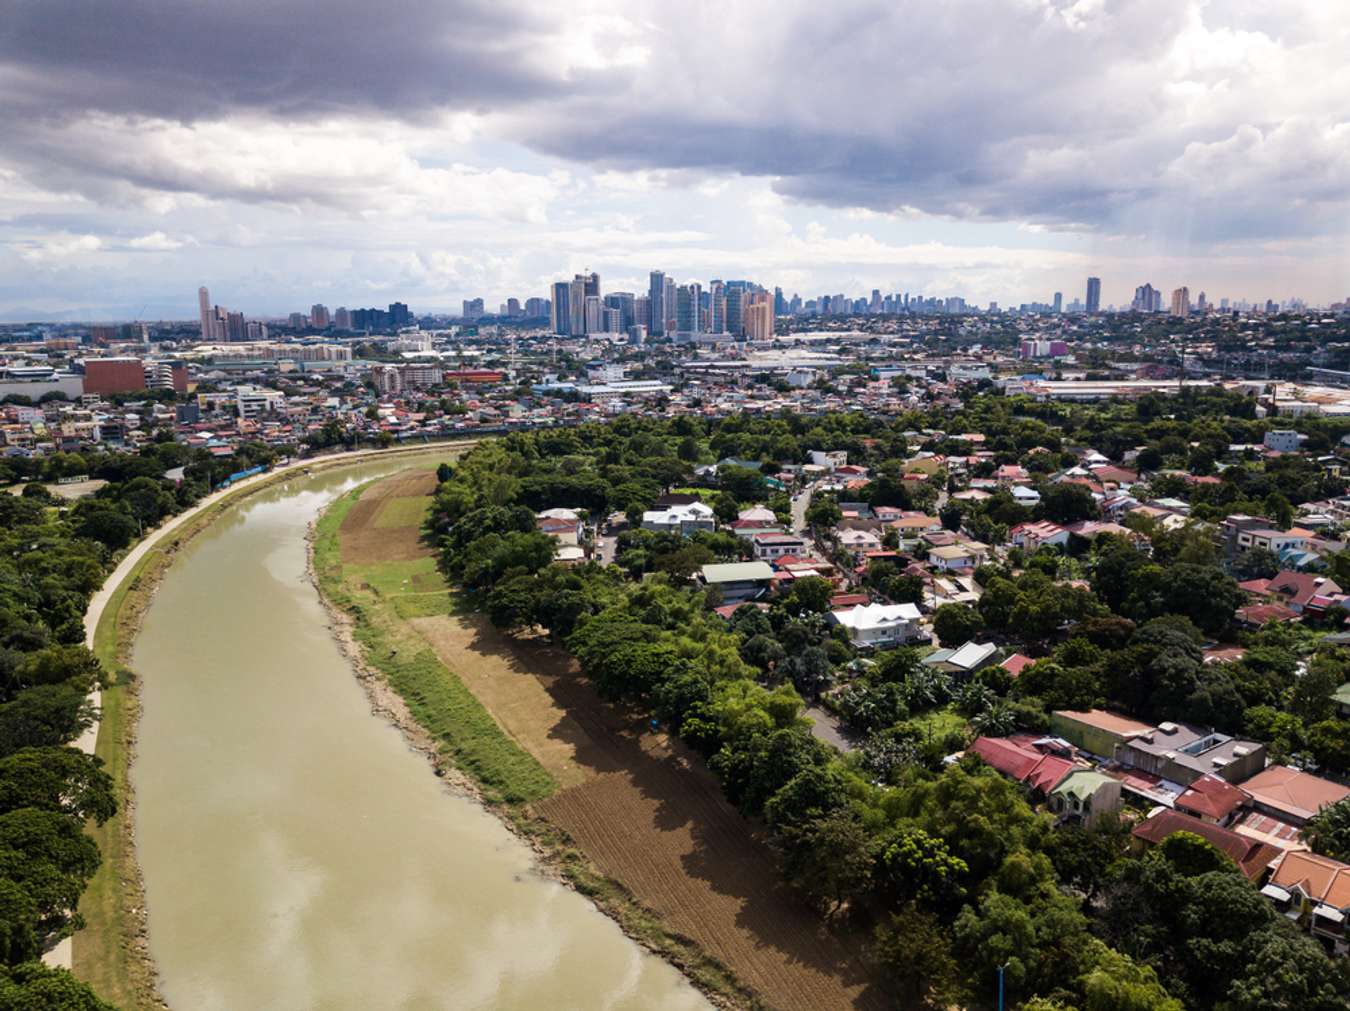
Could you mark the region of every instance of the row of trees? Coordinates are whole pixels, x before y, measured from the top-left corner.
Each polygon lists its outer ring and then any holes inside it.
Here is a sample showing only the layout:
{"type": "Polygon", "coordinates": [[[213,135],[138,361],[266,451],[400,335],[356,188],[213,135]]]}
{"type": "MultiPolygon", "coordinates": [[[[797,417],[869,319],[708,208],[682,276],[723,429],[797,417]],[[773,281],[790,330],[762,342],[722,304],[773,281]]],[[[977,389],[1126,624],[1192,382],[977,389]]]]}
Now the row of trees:
{"type": "MultiPolygon", "coordinates": [[[[1058,585],[1045,565],[983,574],[994,593],[988,605],[955,614],[973,631],[1034,629],[1049,651],[1023,689],[993,670],[962,686],[900,651],[861,671],[838,702],[859,728],[869,731],[865,746],[845,758],[814,739],[802,714],[802,695],[818,690],[832,670],[855,665],[852,649],[824,620],[830,587],[805,580],[766,611],[749,604],[724,623],[685,579],[690,566],[665,562],[697,547],[723,558],[711,542],[666,543],[639,535],[623,545],[633,556],[623,568],[559,569],[535,546],[530,508],[581,505],[551,484],[555,499],[524,501],[524,489],[564,458],[541,450],[541,436],[529,434],[481,446],[445,475],[433,509],[433,523],[443,535],[442,565],[506,630],[543,627],[565,644],[607,698],[644,709],[704,756],[733,804],[768,823],[786,876],[827,913],[871,925],[879,957],[906,1006],[958,1004],[987,994],[1001,965],[1012,997],[1028,1008],[1126,1009],[1340,1007],[1350,994],[1350,984],[1313,945],[1277,916],[1221,855],[1197,838],[1142,860],[1128,855],[1121,831],[1057,831],[1028,805],[1019,788],[976,763],[940,761],[965,739],[934,741],[914,717],[949,706],[991,733],[1037,723],[1054,700],[1117,698],[1148,707],[1160,691],[1188,706],[1210,685],[1199,661],[1199,633],[1189,619],[1168,618],[1140,605],[1137,621],[1118,615],[1092,590],[1058,585]],[[1177,903],[1165,912],[1129,904],[1140,874],[1168,889],[1177,903]],[[1191,938],[1217,955],[1204,970],[1173,957],[1191,938]],[[1197,921],[1214,910],[1229,918],[1221,929],[1197,921]],[[1274,976],[1263,968],[1280,956],[1294,969],[1274,976]],[[1234,924],[1243,924],[1255,940],[1243,947],[1234,924]],[[1121,937],[1134,928],[1142,934],[1127,945],[1121,937]]],[[[684,440],[696,439],[700,453],[772,456],[809,431],[872,453],[877,437],[904,453],[904,439],[867,419],[836,417],[806,421],[733,419],[708,431],[700,421],[640,422],[569,432],[566,457],[574,477],[695,456],[684,440]]],[[[879,585],[913,592],[896,567],[868,574],[879,585]]]]}

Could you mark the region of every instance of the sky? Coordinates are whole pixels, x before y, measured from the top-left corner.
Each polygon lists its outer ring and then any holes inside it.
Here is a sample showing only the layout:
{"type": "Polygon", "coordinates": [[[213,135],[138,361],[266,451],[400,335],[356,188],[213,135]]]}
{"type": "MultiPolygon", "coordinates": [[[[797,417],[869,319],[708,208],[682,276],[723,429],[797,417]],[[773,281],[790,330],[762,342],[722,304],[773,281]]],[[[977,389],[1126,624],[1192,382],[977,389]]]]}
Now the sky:
{"type": "Polygon", "coordinates": [[[192,319],[200,283],[219,304],[257,316],[404,300],[417,312],[459,311],[461,299],[546,296],[548,284],[586,268],[601,273],[603,290],[643,291],[651,268],[682,281],[745,278],[800,294],[898,292],[1012,303],[1082,298],[1087,275],[1103,278],[1103,304],[1127,304],[1139,283],[1233,299],[1337,301],[1350,295],[1350,27],[1342,4],[1320,0],[766,0],[598,3],[590,0],[153,0],[0,0],[0,320],[192,319]]]}

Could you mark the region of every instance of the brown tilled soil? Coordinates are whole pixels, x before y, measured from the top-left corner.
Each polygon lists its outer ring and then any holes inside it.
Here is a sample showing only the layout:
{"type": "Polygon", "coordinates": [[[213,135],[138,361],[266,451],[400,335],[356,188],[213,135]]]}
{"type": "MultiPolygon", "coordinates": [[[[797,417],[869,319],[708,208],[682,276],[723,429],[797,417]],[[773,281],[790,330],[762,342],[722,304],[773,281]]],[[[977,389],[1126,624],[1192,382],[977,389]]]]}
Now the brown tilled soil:
{"type": "MultiPolygon", "coordinates": [[[[545,766],[564,789],[534,806],[535,812],[565,830],[600,871],[623,884],[671,929],[692,939],[776,1008],[789,1011],[887,1007],[886,1002],[861,963],[854,943],[824,931],[819,916],[780,882],[771,853],[752,825],[723,799],[719,785],[697,756],[664,735],[652,734],[640,714],[626,713],[601,701],[565,651],[542,640],[505,638],[480,614],[410,618],[410,622],[511,736],[545,766]]],[[[377,514],[389,499],[429,494],[435,475],[423,472],[396,475],[369,488],[348,514],[340,531],[343,560],[355,562],[419,558],[428,552],[415,527],[377,528],[377,514]]]]}
{"type": "Polygon", "coordinates": [[[403,472],[375,483],[366,489],[344,519],[339,531],[341,555],[344,561],[356,564],[368,564],[383,561],[408,561],[421,558],[432,551],[423,541],[420,526],[378,527],[376,521],[380,508],[391,499],[430,495],[436,488],[435,472],[420,470],[403,472]]]}
{"type": "Polygon", "coordinates": [[[504,637],[479,615],[450,615],[412,620],[449,668],[457,672],[509,734],[544,764],[566,789],[534,806],[535,811],[565,830],[603,873],[621,882],[673,930],[691,938],[775,1006],[786,1011],[887,1006],[850,944],[824,930],[819,916],[780,882],[771,853],[748,821],[724,800],[718,783],[698,758],[676,741],[649,732],[644,720],[603,703],[564,651],[541,640],[520,642],[504,637]]]}

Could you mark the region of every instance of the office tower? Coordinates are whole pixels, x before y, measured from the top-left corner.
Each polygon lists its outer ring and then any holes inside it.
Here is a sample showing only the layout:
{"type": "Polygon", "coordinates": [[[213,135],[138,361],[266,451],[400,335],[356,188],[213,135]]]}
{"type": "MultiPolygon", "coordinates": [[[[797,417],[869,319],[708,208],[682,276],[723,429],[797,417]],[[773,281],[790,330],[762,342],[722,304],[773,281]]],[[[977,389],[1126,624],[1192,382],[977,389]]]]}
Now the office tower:
{"type": "Polygon", "coordinates": [[[303,313],[293,312],[288,315],[288,325],[294,329],[302,329],[306,328],[308,323],[307,318],[303,313]]]}
{"type": "Polygon", "coordinates": [[[1087,282],[1085,303],[1087,314],[1093,314],[1100,311],[1101,289],[1101,282],[1099,277],[1088,277],[1087,282]]]}
{"type": "Polygon", "coordinates": [[[725,293],[726,309],[726,332],[738,337],[744,333],[744,319],[745,291],[743,287],[734,287],[728,286],[725,293]]]}
{"type": "Polygon", "coordinates": [[[603,297],[603,301],[607,309],[617,310],[620,314],[620,324],[618,332],[625,332],[636,323],[643,322],[635,316],[635,297],[633,293],[627,292],[613,292],[603,297]]]}
{"type": "Polygon", "coordinates": [[[597,295],[586,295],[584,304],[585,308],[584,321],[585,331],[588,334],[605,332],[604,307],[601,298],[597,295]]]}
{"type": "Polygon", "coordinates": [[[462,309],[461,316],[464,320],[472,322],[477,320],[485,315],[484,299],[480,298],[462,300],[462,309]]]}
{"type": "Polygon", "coordinates": [[[1053,312],[1056,314],[1061,314],[1063,307],[1063,293],[1056,291],[1053,296],[1053,312]]]}
{"type": "Polygon", "coordinates": [[[1136,288],[1134,298],[1131,304],[1133,310],[1141,312],[1156,312],[1157,303],[1160,293],[1156,291],[1150,282],[1136,288]]]}
{"type": "Polygon", "coordinates": [[[696,294],[692,285],[681,285],[677,287],[676,333],[693,333],[699,331],[698,320],[698,303],[696,294]]]}
{"type": "Polygon", "coordinates": [[[310,316],[311,324],[315,329],[326,329],[330,324],[330,320],[329,311],[325,304],[314,304],[311,308],[310,316]]]}
{"type": "Polygon", "coordinates": [[[744,312],[744,320],[747,339],[751,341],[767,341],[772,339],[774,331],[774,320],[771,301],[765,301],[746,306],[744,312]]]}
{"type": "Polygon", "coordinates": [[[268,339],[269,333],[267,326],[261,322],[251,321],[246,324],[245,334],[248,341],[264,341],[268,339]]]}
{"type": "Polygon", "coordinates": [[[336,328],[342,330],[350,330],[352,327],[351,312],[345,307],[338,307],[334,314],[333,321],[336,328]]]}
{"type": "Polygon", "coordinates": [[[787,315],[788,311],[788,306],[781,287],[776,286],[774,289],[774,312],[775,316],[787,315]]]}
{"type": "Polygon", "coordinates": [[[879,289],[874,288],[871,293],[871,296],[868,307],[868,311],[872,314],[879,314],[882,310],[882,298],[879,289]]]}
{"type": "Polygon", "coordinates": [[[534,319],[546,317],[550,315],[550,300],[545,298],[532,297],[525,300],[524,310],[526,318],[534,319]]]}
{"type": "Polygon", "coordinates": [[[708,291],[709,317],[708,332],[717,334],[726,333],[726,315],[725,286],[719,278],[710,282],[708,291]]]}
{"type": "Polygon", "coordinates": [[[203,286],[198,289],[201,335],[201,339],[206,342],[216,339],[214,328],[214,316],[207,287],[203,286]]]}
{"type": "Polygon", "coordinates": [[[519,298],[509,297],[505,305],[505,315],[510,318],[514,319],[522,316],[522,307],[519,298]]]}
{"type": "Polygon", "coordinates": [[[1208,308],[1206,293],[1202,290],[1198,296],[1196,302],[1196,310],[1203,314],[1208,308]]]}
{"type": "Polygon", "coordinates": [[[226,340],[231,341],[244,341],[247,337],[246,323],[242,312],[229,312],[226,317],[226,340]]]}
{"type": "Polygon", "coordinates": [[[1219,307],[1221,311],[1227,311],[1230,307],[1230,299],[1226,297],[1220,299],[1219,307]]]}
{"type": "Polygon", "coordinates": [[[551,312],[550,325],[553,332],[560,335],[571,335],[571,321],[570,296],[571,286],[569,282],[557,282],[552,285],[551,312]]]}
{"type": "MultiPolygon", "coordinates": [[[[649,305],[648,332],[652,337],[664,335],[664,293],[666,277],[663,271],[650,271],[648,301],[649,305]]],[[[638,322],[644,322],[640,316],[638,322]]]]}
{"type": "Polygon", "coordinates": [[[577,273],[570,284],[569,301],[570,317],[570,328],[569,333],[576,336],[585,334],[585,306],[587,277],[577,273]]]}
{"type": "Polygon", "coordinates": [[[663,318],[666,331],[670,330],[674,325],[676,314],[676,284],[672,278],[666,276],[664,280],[663,295],[663,318]]]}
{"type": "Polygon", "coordinates": [[[600,279],[598,273],[592,272],[593,273],[577,275],[583,279],[584,285],[584,293],[587,298],[593,296],[598,297],[601,295],[600,286],[600,279]]]}
{"type": "Polygon", "coordinates": [[[1189,289],[1184,286],[1173,291],[1171,301],[1171,314],[1174,316],[1179,316],[1183,317],[1189,315],[1190,309],[1189,289]]]}
{"type": "Polygon", "coordinates": [[[625,333],[622,322],[622,313],[619,309],[613,308],[604,308],[602,312],[604,319],[604,333],[625,333]]]}
{"type": "Polygon", "coordinates": [[[412,315],[407,304],[400,302],[396,302],[388,304],[388,325],[396,329],[412,325],[412,315]]]}

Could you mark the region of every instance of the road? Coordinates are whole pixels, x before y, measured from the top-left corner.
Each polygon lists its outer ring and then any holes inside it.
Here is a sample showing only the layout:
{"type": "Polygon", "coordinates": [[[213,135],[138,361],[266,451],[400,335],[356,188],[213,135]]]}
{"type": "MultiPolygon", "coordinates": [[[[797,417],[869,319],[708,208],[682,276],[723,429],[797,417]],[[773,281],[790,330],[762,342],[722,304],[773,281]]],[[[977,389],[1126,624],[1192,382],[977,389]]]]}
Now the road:
{"type": "Polygon", "coordinates": [[[811,720],[811,732],[813,736],[845,753],[854,750],[858,747],[851,733],[837,717],[818,706],[807,706],[803,713],[811,720]]]}
{"type": "Polygon", "coordinates": [[[811,501],[811,488],[809,486],[791,499],[792,533],[803,533],[806,529],[806,513],[811,501]]]}

